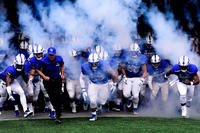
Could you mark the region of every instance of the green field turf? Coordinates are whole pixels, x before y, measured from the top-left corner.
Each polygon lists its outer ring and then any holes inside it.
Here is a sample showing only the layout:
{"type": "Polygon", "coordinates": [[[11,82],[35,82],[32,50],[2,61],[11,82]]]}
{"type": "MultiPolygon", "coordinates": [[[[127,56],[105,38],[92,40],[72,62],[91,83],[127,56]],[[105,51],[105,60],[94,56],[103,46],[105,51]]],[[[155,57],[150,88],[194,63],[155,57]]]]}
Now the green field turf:
{"type": "Polygon", "coordinates": [[[146,133],[157,133],[155,132],[162,133],[195,133],[199,133],[200,131],[200,120],[185,119],[179,118],[174,118],[170,119],[164,118],[159,118],[137,117],[132,117],[130,118],[99,118],[98,121],[94,122],[90,122],[89,123],[88,118],[75,118],[63,119],[63,123],[60,125],[56,125],[53,120],[29,120],[7,121],[1,121],[0,124],[0,133],[141,133],[139,132],[146,133]]]}

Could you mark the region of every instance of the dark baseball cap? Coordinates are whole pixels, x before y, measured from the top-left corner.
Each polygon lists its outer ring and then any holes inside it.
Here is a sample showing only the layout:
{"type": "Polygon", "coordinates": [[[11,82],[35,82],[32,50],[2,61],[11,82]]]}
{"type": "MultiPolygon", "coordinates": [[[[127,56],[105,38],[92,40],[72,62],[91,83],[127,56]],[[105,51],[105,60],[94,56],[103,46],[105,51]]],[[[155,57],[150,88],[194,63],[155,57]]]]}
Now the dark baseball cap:
{"type": "Polygon", "coordinates": [[[54,55],[55,53],[56,55],[56,49],[53,47],[49,47],[48,50],[48,54],[54,55]]]}

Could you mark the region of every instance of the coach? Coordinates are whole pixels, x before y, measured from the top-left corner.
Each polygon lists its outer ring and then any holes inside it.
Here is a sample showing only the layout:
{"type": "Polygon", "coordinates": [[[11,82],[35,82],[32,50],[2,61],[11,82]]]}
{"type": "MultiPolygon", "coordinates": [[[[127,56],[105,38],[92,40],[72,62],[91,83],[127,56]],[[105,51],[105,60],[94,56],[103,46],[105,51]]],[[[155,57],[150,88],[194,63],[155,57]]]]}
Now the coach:
{"type": "Polygon", "coordinates": [[[56,111],[56,123],[60,124],[62,122],[60,118],[61,116],[61,97],[62,79],[63,81],[65,77],[64,74],[64,62],[62,57],[58,55],[56,55],[56,50],[54,47],[50,47],[49,49],[48,47],[48,52],[42,60],[41,59],[40,69],[36,71],[40,74],[39,75],[45,80],[43,80],[44,86],[46,89],[50,97],[50,101],[51,101],[56,111]]]}

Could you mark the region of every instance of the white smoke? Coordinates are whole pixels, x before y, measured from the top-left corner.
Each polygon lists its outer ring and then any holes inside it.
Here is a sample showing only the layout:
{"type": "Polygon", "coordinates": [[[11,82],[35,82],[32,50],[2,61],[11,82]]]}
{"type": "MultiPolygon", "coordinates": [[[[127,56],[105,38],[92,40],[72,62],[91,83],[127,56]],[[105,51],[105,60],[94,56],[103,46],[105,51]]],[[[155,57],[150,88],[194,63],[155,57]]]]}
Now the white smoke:
{"type": "Polygon", "coordinates": [[[21,2],[18,2],[18,7],[19,13],[18,11],[19,17],[19,23],[21,24],[23,33],[26,35],[28,35],[33,43],[42,44],[40,45],[46,46],[44,45],[49,45],[48,42],[49,44],[48,40],[49,40],[48,34],[44,32],[43,27],[42,28],[41,23],[34,18],[32,13],[30,7],[27,7],[29,6],[21,2]]]}
{"type": "Polygon", "coordinates": [[[192,41],[187,39],[189,38],[187,34],[186,34],[180,29],[178,29],[178,22],[177,22],[172,18],[174,17],[168,17],[168,19],[160,12],[155,8],[152,8],[148,13],[147,15],[149,20],[149,22],[154,30],[157,36],[157,39],[154,46],[155,46],[159,54],[166,58],[170,59],[170,60],[173,64],[178,63],[178,61],[179,57],[184,55],[189,57],[191,61],[191,63],[193,63],[197,65],[199,64],[198,56],[195,53],[191,52],[191,47],[192,41]]]}
{"type": "MultiPolygon", "coordinates": [[[[139,5],[140,7],[141,0],[95,0],[97,1],[89,0],[77,0],[74,4],[67,1],[62,3],[63,4],[52,1],[47,6],[42,3],[43,2],[35,1],[36,7],[39,12],[41,19],[40,21],[34,18],[30,8],[25,4],[21,2],[18,3],[19,17],[20,23],[23,27],[23,32],[30,36],[31,40],[35,43],[42,43],[46,48],[49,47],[49,43],[44,43],[43,40],[49,40],[51,46],[56,46],[58,53],[65,57],[67,57],[66,51],[68,51],[73,48],[76,49],[82,49],[88,47],[92,47],[96,43],[96,39],[99,39],[98,43],[104,46],[105,49],[110,50],[112,46],[115,45],[120,45],[121,48],[127,48],[128,46],[137,35],[136,24],[137,26],[137,19],[140,14],[139,5]]],[[[112,51],[108,52],[112,54],[112,51]]]]}
{"type": "Polygon", "coordinates": [[[75,47],[82,48],[90,46],[94,43],[96,37],[98,37],[101,41],[100,40],[101,45],[108,47],[115,45],[121,45],[124,47],[130,44],[133,38],[130,37],[137,35],[136,24],[137,26],[137,19],[139,14],[138,9],[141,1],[133,0],[135,1],[127,0],[122,1],[118,0],[99,0],[95,1],[91,0],[79,0],[73,4],[69,2],[65,2],[61,4],[51,0],[49,7],[45,7],[42,3],[36,3],[39,13],[41,17],[41,22],[37,21],[33,16],[29,7],[25,4],[21,2],[18,4],[20,23],[23,27],[23,31],[31,37],[34,42],[39,42],[47,38],[50,38],[54,46],[58,42],[59,42],[57,37],[60,33],[64,37],[65,41],[65,45],[76,45],[71,47],[75,47]],[[77,38],[77,42],[71,41],[73,37],[77,38]],[[48,34],[43,31],[44,29],[48,34]]]}
{"type": "Polygon", "coordinates": [[[13,34],[13,33],[9,31],[10,25],[10,24],[6,19],[6,11],[3,7],[3,5],[0,5],[0,12],[1,10],[0,15],[0,49],[8,50],[9,46],[9,40],[12,38],[13,34]]]}

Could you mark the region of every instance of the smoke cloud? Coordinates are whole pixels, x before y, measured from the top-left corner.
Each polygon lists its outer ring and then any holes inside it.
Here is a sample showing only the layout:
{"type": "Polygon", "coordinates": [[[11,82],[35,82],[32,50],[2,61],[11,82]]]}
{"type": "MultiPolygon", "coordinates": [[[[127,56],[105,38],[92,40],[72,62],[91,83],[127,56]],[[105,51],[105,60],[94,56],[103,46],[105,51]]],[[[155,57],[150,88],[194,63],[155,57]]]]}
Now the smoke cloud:
{"type": "Polygon", "coordinates": [[[189,39],[188,35],[186,34],[178,28],[178,22],[173,19],[173,15],[171,13],[167,14],[167,17],[165,16],[155,8],[151,8],[149,12],[147,14],[149,21],[156,34],[157,40],[155,41],[155,45],[154,45],[157,50],[159,54],[166,58],[170,59],[170,60],[173,64],[178,63],[178,61],[179,57],[185,55],[189,57],[192,63],[196,64],[197,66],[199,63],[198,57],[195,53],[191,52],[191,47],[192,41],[190,40],[189,39]]]}
{"type": "Polygon", "coordinates": [[[6,20],[6,11],[3,6],[3,4],[0,4],[0,12],[1,10],[0,15],[0,28],[1,26],[0,31],[0,49],[7,50],[8,50],[9,46],[9,42],[11,38],[13,35],[13,33],[9,31],[10,27],[10,23],[6,20]]]}

